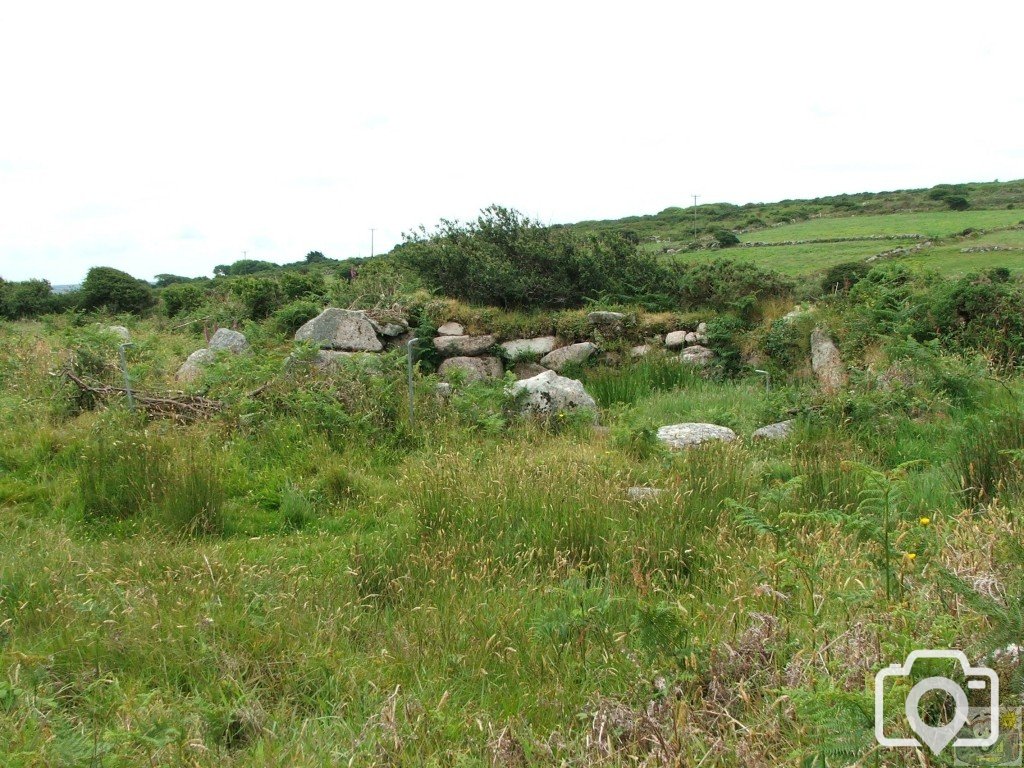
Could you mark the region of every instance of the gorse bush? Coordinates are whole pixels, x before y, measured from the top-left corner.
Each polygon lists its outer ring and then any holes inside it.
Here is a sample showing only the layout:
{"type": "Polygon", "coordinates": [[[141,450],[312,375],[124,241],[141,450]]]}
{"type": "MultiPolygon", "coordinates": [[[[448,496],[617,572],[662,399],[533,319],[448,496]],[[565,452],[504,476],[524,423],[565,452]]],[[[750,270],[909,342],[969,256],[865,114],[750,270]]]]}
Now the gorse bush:
{"type": "Polygon", "coordinates": [[[53,293],[50,283],[44,280],[31,280],[19,282],[8,282],[0,278],[0,318],[11,320],[35,317],[63,309],[63,303],[60,296],[53,293]]]}
{"type": "Polygon", "coordinates": [[[268,317],[283,305],[285,298],[285,294],[278,280],[271,277],[243,277],[229,283],[230,290],[241,301],[246,317],[250,319],[260,320],[268,317]]]}
{"type": "Polygon", "coordinates": [[[663,279],[668,281],[663,289],[673,297],[673,308],[687,310],[703,307],[724,311],[748,311],[762,301],[789,296],[793,290],[793,282],[777,273],[747,262],[739,262],[726,259],[717,259],[706,263],[673,263],[667,267],[668,274],[663,279]]]}
{"type": "Polygon", "coordinates": [[[200,308],[206,300],[206,291],[202,285],[189,282],[179,282],[171,284],[160,292],[160,296],[163,301],[165,310],[169,318],[192,312],[200,308]]]}
{"type": "Polygon", "coordinates": [[[565,228],[546,227],[513,210],[492,206],[483,210],[475,222],[464,224],[444,220],[432,234],[423,229],[407,236],[395,254],[426,281],[446,294],[466,301],[510,308],[551,308],[580,306],[587,300],[603,296],[639,300],[662,291],[658,279],[661,272],[655,258],[638,253],[636,239],[620,232],[586,236],[565,228]]]}
{"type": "Polygon", "coordinates": [[[827,270],[821,282],[821,288],[825,293],[846,292],[854,285],[866,276],[871,270],[871,265],[862,261],[856,262],[846,262],[834,265],[827,270]]]}
{"type": "Polygon", "coordinates": [[[740,243],[739,237],[731,231],[726,229],[719,229],[714,232],[714,239],[721,248],[727,248],[735,246],[740,243]]]}
{"type": "Polygon", "coordinates": [[[283,306],[274,313],[274,324],[280,332],[286,335],[292,335],[305,323],[320,313],[322,308],[319,304],[307,299],[299,299],[283,306]]]}
{"type": "Polygon", "coordinates": [[[80,302],[83,309],[90,310],[104,309],[115,314],[123,312],[138,314],[152,306],[154,302],[153,292],[149,284],[122,271],[109,267],[94,267],[89,270],[80,290],[80,302]]]}

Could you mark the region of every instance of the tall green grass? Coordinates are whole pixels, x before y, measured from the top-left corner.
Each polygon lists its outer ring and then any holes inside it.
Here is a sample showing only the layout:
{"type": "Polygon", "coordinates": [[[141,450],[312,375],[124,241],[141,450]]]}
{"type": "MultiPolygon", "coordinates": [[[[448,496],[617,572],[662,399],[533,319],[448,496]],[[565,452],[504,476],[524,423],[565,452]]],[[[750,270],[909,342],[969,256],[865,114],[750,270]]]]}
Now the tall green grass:
{"type": "Polygon", "coordinates": [[[171,531],[189,536],[221,533],[224,525],[223,510],[226,497],[222,458],[193,436],[167,435],[148,430],[133,418],[113,413],[111,418],[100,421],[97,428],[88,436],[76,463],[78,503],[85,520],[114,522],[136,519],[140,522],[148,521],[171,531]]]}
{"type": "Polygon", "coordinates": [[[1024,490],[1024,410],[1017,404],[1006,402],[1004,397],[1003,407],[996,410],[989,410],[971,418],[962,428],[953,453],[952,467],[966,503],[972,506],[1000,498],[1006,501],[1017,498],[1024,490]]]}
{"type": "Polygon", "coordinates": [[[664,354],[651,354],[622,368],[600,367],[585,371],[583,379],[587,390],[601,407],[606,407],[617,404],[631,404],[656,392],[669,391],[686,387],[699,379],[692,366],[683,363],[678,355],[664,354]]]}

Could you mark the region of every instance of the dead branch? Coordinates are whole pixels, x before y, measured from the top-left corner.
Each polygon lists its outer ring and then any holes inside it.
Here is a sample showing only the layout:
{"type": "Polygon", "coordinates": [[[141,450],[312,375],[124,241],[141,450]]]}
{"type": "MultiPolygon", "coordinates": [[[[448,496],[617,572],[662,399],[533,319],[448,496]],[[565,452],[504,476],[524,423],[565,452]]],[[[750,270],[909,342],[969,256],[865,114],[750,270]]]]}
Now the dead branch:
{"type": "MultiPolygon", "coordinates": [[[[170,418],[184,422],[189,422],[210,417],[223,409],[223,403],[209,398],[183,393],[170,393],[160,394],[133,390],[132,396],[138,407],[145,411],[151,418],[170,418]]],[[[105,401],[114,396],[126,396],[126,388],[87,383],[72,371],[65,369],[61,374],[74,384],[82,391],[90,394],[98,400],[105,401]]]]}

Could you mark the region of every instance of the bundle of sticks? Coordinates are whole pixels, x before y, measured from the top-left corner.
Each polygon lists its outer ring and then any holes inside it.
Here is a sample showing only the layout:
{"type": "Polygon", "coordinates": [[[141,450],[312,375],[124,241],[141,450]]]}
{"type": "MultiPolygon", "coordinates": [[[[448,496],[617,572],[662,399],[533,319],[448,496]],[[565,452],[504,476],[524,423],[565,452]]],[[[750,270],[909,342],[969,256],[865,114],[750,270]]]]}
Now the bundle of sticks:
{"type": "MultiPolygon", "coordinates": [[[[197,395],[191,395],[184,393],[172,393],[156,394],[132,389],[131,396],[136,406],[146,412],[152,418],[172,418],[186,423],[209,417],[222,410],[224,404],[219,401],[197,395]]],[[[128,393],[125,388],[98,384],[90,384],[70,370],[65,369],[62,374],[82,391],[99,401],[105,401],[114,396],[127,397],[128,393]]]]}

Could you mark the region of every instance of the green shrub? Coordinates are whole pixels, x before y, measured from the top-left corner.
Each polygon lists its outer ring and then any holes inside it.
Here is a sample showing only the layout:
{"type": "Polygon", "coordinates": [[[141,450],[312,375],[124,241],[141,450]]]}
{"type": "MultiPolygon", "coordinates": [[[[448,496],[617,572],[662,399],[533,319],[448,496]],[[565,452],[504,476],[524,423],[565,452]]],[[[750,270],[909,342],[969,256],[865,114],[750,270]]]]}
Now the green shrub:
{"type": "Polygon", "coordinates": [[[420,233],[409,235],[396,252],[400,259],[429,283],[447,295],[471,302],[509,308],[552,308],[581,306],[588,299],[645,301],[663,290],[662,271],[654,257],[638,252],[636,236],[624,233],[581,234],[567,228],[545,227],[515,211],[494,205],[483,210],[475,222],[464,224],[444,220],[433,234],[421,229],[420,233]]]}
{"type": "Polygon", "coordinates": [[[846,262],[834,265],[827,270],[821,282],[822,290],[826,293],[847,292],[871,271],[871,265],[862,261],[856,262],[846,262]]]}
{"type": "Polygon", "coordinates": [[[740,241],[737,235],[731,231],[726,229],[716,229],[713,235],[720,248],[728,248],[738,245],[740,241]]]}
{"type": "Polygon", "coordinates": [[[293,335],[303,324],[321,312],[320,305],[310,300],[301,299],[292,302],[277,310],[274,314],[274,326],[282,333],[289,336],[293,335]]]}
{"type": "Polygon", "coordinates": [[[950,210],[959,211],[967,210],[970,206],[969,200],[964,195],[950,195],[945,198],[946,204],[950,210]]]}
{"type": "Polygon", "coordinates": [[[252,275],[261,272],[274,271],[278,269],[280,265],[265,261],[249,259],[244,259],[233,262],[231,265],[217,265],[214,269],[214,274],[220,276],[241,276],[252,275]]]}
{"type": "Polygon", "coordinates": [[[705,263],[675,263],[670,266],[670,287],[665,289],[672,292],[675,302],[675,307],[688,310],[703,307],[721,311],[742,310],[754,307],[763,300],[791,296],[793,289],[793,282],[779,274],[750,263],[721,259],[705,263]]]}
{"type": "Polygon", "coordinates": [[[192,312],[198,309],[204,303],[206,296],[204,288],[200,285],[189,282],[184,283],[173,283],[161,291],[160,295],[164,303],[165,311],[170,318],[178,315],[192,312]]]}
{"type": "Polygon", "coordinates": [[[740,318],[734,315],[727,314],[715,317],[707,322],[707,346],[715,351],[715,364],[725,375],[736,375],[743,367],[741,345],[746,325],[740,318]]]}
{"type": "MultiPolygon", "coordinates": [[[[167,273],[162,273],[155,276],[153,285],[157,288],[165,288],[172,285],[192,282],[193,278],[186,277],[167,273]]],[[[205,280],[205,278],[195,278],[195,280],[205,280]]]]}
{"type": "Polygon", "coordinates": [[[809,330],[806,322],[797,322],[796,320],[779,318],[773,321],[769,326],[760,341],[761,348],[775,365],[784,370],[793,370],[809,357],[809,330]]]}
{"type": "Polygon", "coordinates": [[[57,295],[53,294],[50,282],[43,280],[31,280],[19,282],[7,282],[0,278],[0,318],[12,320],[37,317],[41,315],[60,310],[60,301],[57,295]]]}
{"type": "Polygon", "coordinates": [[[246,317],[255,320],[260,320],[268,317],[284,304],[284,294],[277,280],[267,277],[243,277],[230,283],[230,291],[242,301],[246,317]]]}
{"type": "Polygon", "coordinates": [[[966,185],[960,184],[953,185],[949,184],[940,184],[935,186],[929,191],[928,196],[929,200],[942,201],[947,200],[950,196],[963,195],[968,191],[966,185]]]}
{"type": "Polygon", "coordinates": [[[108,267],[93,267],[89,271],[81,289],[80,298],[82,308],[88,310],[104,309],[113,313],[128,313],[139,314],[153,305],[154,301],[152,289],[147,283],[119,270],[108,267]]]}
{"type": "Polygon", "coordinates": [[[311,272],[303,273],[287,271],[282,273],[280,277],[280,286],[285,297],[290,300],[305,299],[321,301],[326,297],[326,286],[322,272],[311,272]]]}

